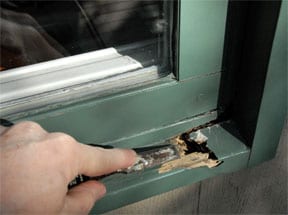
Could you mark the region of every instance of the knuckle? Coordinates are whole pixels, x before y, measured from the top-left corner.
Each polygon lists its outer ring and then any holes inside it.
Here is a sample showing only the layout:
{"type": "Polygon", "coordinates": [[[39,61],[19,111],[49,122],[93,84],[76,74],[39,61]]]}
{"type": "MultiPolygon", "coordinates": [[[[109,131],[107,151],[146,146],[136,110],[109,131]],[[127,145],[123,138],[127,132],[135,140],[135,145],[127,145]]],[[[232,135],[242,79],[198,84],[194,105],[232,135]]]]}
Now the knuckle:
{"type": "Polygon", "coordinates": [[[54,133],[50,133],[49,135],[49,139],[53,144],[56,147],[60,150],[62,150],[68,157],[68,159],[71,155],[75,155],[77,151],[77,141],[71,136],[67,134],[60,132],[56,132],[54,133]]]}
{"type": "Polygon", "coordinates": [[[43,138],[47,133],[40,125],[34,122],[28,121],[25,121],[18,123],[7,129],[7,131],[3,134],[3,138],[7,139],[5,140],[20,142],[22,143],[34,142],[43,138]]]}
{"type": "Polygon", "coordinates": [[[37,123],[30,121],[24,121],[19,123],[14,126],[13,126],[15,130],[20,130],[26,134],[30,134],[31,133],[33,134],[35,132],[42,132],[44,131],[42,127],[37,123]]]}
{"type": "Polygon", "coordinates": [[[56,133],[51,133],[51,135],[53,135],[56,140],[57,138],[57,141],[58,143],[67,144],[67,143],[72,144],[76,143],[76,140],[71,136],[65,133],[59,132],[54,132],[56,133]]]}
{"type": "Polygon", "coordinates": [[[57,165],[62,166],[69,166],[69,168],[65,168],[61,169],[61,172],[66,181],[71,181],[71,179],[69,179],[71,175],[76,176],[78,173],[76,168],[71,168],[75,162],[75,158],[77,154],[77,141],[72,137],[64,133],[59,132],[55,132],[53,133],[49,133],[46,137],[45,142],[45,146],[48,152],[48,148],[51,155],[55,157],[54,161],[57,162],[57,165]]]}

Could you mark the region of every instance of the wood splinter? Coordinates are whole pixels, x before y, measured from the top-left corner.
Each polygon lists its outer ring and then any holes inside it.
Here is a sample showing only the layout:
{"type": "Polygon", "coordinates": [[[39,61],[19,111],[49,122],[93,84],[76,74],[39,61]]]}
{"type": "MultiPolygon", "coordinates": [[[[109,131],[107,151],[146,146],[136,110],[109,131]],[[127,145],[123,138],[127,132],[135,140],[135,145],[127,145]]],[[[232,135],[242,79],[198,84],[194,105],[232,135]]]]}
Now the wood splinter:
{"type": "Polygon", "coordinates": [[[163,164],[161,166],[158,170],[159,173],[163,173],[168,172],[175,169],[184,168],[189,169],[206,166],[210,168],[220,165],[223,161],[219,161],[214,152],[210,150],[207,146],[207,140],[209,139],[198,130],[195,137],[190,138],[190,133],[184,133],[172,139],[170,142],[177,147],[181,158],[174,160],[170,161],[163,164]]]}

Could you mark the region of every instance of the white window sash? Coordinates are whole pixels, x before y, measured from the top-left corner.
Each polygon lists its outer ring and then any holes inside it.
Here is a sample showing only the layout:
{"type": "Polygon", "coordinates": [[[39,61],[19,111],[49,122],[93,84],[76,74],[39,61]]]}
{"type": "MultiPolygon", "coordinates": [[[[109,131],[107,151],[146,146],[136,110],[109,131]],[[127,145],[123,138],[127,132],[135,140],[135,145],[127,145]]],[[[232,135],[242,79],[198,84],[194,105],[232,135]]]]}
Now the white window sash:
{"type": "Polygon", "coordinates": [[[136,60],[128,56],[124,56],[119,53],[113,48],[109,48],[101,50],[54,60],[4,71],[0,73],[0,116],[3,117],[9,115],[27,111],[35,108],[40,109],[52,104],[69,103],[77,101],[94,96],[98,96],[113,90],[138,85],[145,82],[154,80],[159,78],[158,66],[151,66],[147,68],[143,68],[142,64],[136,60]]]}

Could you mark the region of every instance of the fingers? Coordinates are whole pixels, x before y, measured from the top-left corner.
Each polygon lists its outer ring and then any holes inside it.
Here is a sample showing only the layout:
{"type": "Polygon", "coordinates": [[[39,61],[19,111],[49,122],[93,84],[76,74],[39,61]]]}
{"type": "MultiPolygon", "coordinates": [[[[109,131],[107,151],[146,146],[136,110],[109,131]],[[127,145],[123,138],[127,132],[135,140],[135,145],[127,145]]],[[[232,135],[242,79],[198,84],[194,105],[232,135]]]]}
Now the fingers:
{"type": "Polygon", "coordinates": [[[98,147],[94,147],[81,144],[79,147],[78,159],[79,163],[79,173],[89,176],[98,176],[110,173],[122,168],[126,168],[134,164],[136,159],[136,155],[135,151],[126,149],[103,149],[98,147]]]}
{"type": "Polygon", "coordinates": [[[94,204],[97,200],[103,197],[106,192],[106,188],[105,187],[102,183],[95,181],[89,181],[70,189],[66,197],[65,204],[63,210],[63,212],[68,214],[72,212],[74,213],[72,214],[86,214],[90,211],[94,204]]]}

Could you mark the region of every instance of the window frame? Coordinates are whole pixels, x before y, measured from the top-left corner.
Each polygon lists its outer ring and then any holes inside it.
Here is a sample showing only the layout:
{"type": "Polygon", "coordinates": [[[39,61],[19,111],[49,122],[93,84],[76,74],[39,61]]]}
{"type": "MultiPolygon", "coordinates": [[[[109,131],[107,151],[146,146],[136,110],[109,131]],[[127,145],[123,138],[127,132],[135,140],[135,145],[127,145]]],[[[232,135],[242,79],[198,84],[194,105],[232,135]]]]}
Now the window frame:
{"type": "MultiPolygon", "coordinates": [[[[201,39],[200,44],[206,44],[202,48],[206,51],[209,63],[198,65],[197,56],[192,60],[182,57],[196,53],[194,44],[185,45],[192,30],[187,29],[181,20],[195,17],[201,21],[204,17],[212,22],[216,20],[212,13],[206,14],[199,13],[191,14],[187,8],[205,8],[206,1],[188,1],[182,0],[180,6],[180,10],[179,66],[178,81],[168,77],[156,81],[151,84],[94,99],[92,98],[72,105],[52,106],[45,112],[35,112],[24,113],[8,119],[16,121],[31,120],[38,122],[49,131],[61,131],[70,134],[83,143],[109,144],[119,147],[135,147],[147,145],[158,144],[193,127],[196,127],[219,117],[218,104],[222,65],[222,55],[224,47],[224,35],[226,20],[226,15],[223,16],[223,10],[227,11],[228,1],[209,1],[214,9],[218,8],[216,14],[221,17],[222,23],[217,19],[218,26],[216,35],[215,44],[210,44],[213,51],[209,53],[209,46],[205,42],[207,38],[201,39]]],[[[287,110],[286,104],[287,92],[286,79],[281,77],[286,76],[287,61],[281,62],[287,53],[284,49],[283,43],[288,42],[283,37],[285,27],[285,6],[287,2],[283,1],[271,54],[257,121],[257,126],[251,147],[246,146],[245,140],[240,137],[236,124],[232,121],[226,119],[210,128],[203,129],[202,132],[208,136],[208,145],[224,163],[215,169],[201,168],[190,170],[181,169],[158,175],[157,168],[132,175],[118,175],[106,179],[108,194],[96,204],[91,213],[102,213],[148,197],[205,179],[216,175],[235,171],[255,165],[273,157],[275,153],[287,110]],[[283,96],[283,100],[275,100],[275,95],[283,96]],[[275,88],[275,82],[282,87],[275,88]]],[[[197,35],[212,33],[211,22],[207,21],[199,27],[197,35]]],[[[198,57],[204,56],[200,46],[198,57]]]]}

